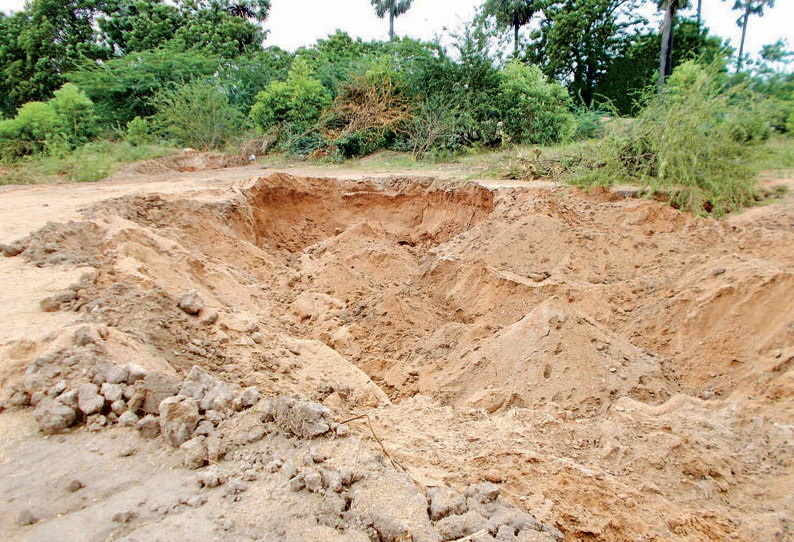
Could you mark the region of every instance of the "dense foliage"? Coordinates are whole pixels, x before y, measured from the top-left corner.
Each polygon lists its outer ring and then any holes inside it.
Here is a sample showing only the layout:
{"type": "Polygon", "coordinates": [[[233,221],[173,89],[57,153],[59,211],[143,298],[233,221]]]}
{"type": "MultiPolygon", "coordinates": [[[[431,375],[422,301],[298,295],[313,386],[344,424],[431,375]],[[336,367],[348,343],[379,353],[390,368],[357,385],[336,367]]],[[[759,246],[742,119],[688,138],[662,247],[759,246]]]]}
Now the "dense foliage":
{"type": "Polygon", "coordinates": [[[630,124],[627,132],[606,142],[602,150],[602,161],[597,168],[582,175],[580,182],[587,184],[610,184],[616,181],[630,181],[654,189],[668,189],[670,200],[678,206],[699,213],[708,212],[719,214],[738,208],[754,199],[754,173],[751,158],[759,142],[770,136],[760,99],[743,85],[725,89],[717,69],[703,67],[691,61],[678,67],[669,78],[663,93],[650,98],[636,120],[630,124]]]}
{"type": "MultiPolygon", "coordinates": [[[[263,25],[270,11],[270,0],[32,0],[22,12],[0,16],[0,119],[0,161],[29,163],[32,156],[57,157],[98,141],[123,140],[128,149],[142,149],[152,145],[188,146],[201,149],[225,149],[247,139],[246,148],[271,150],[332,161],[362,156],[381,149],[410,152],[414,156],[444,157],[471,148],[503,148],[518,145],[558,145],[573,140],[605,137],[605,116],[637,116],[629,132],[605,145],[593,182],[632,180],[654,186],[674,184],[687,187],[687,197],[718,210],[751,197],[738,179],[747,179],[746,152],[773,132],[794,132],[794,79],[789,68],[794,55],[783,41],[768,45],[757,62],[744,61],[744,69],[733,74],[734,51],[682,11],[685,1],[674,0],[680,11],[664,30],[668,36],[665,72],[673,72],[659,97],[648,91],[658,79],[663,37],[657,27],[637,15],[644,5],[670,5],[656,0],[484,0],[474,21],[431,43],[407,38],[367,42],[340,31],[294,52],[266,46],[263,25]],[[725,204],[712,190],[721,178],[735,199],[725,204]],[[732,157],[718,164],[720,152],[732,157]]],[[[410,0],[372,0],[371,6],[391,22],[411,8],[410,0]]],[[[748,0],[742,4],[746,24],[748,0]]]]}

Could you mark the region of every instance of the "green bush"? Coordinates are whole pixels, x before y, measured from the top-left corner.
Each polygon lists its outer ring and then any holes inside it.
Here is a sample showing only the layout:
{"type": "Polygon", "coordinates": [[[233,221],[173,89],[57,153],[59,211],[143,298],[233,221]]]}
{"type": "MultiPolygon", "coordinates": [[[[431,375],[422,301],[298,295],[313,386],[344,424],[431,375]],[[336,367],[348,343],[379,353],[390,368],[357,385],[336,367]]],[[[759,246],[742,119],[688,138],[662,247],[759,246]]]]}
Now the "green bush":
{"type": "Polygon", "coordinates": [[[628,134],[611,138],[602,148],[601,161],[575,180],[580,184],[638,183],[645,187],[666,192],[675,206],[701,214],[705,212],[719,215],[752,202],[755,195],[754,173],[755,137],[737,137],[737,129],[753,131],[756,127],[745,117],[750,98],[739,88],[723,88],[715,71],[690,62],[682,65],[670,76],[662,94],[649,99],[638,117],[628,128],[628,134]]]}
{"type": "Polygon", "coordinates": [[[124,140],[133,146],[138,146],[150,142],[151,138],[151,129],[150,124],[147,120],[140,117],[135,117],[134,119],[127,123],[127,129],[124,140]]]}
{"type": "Polygon", "coordinates": [[[29,102],[20,108],[15,118],[0,122],[0,154],[5,162],[14,161],[23,156],[46,152],[53,154],[63,154],[93,138],[98,132],[93,104],[90,99],[75,86],[67,83],[47,103],[39,102],[29,102]]]}
{"type": "Polygon", "coordinates": [[[160,92],[153,100],[152,104],[157,112],[154,118],[156,125],[160,132],[180,145],[187,146],[202,150],[221,149],[232,139],[242,134],[245,122],[243,115],[229,103],[229,99],[223,88],[212,81],[196,81],[173,90],[160,92]]]}
{"type": "Polygon", "coordinates": [[[273,82],[257,95],[249,116],[264,134],[274,129],[279,133],[279,138],[283,141],[302,134],[308,130],[319,120],[321,115],[332,103],[331,96],[319,81],[313,78],[306,63],[298,58],[293,64],[286,81],[273,82]]]}
{"type": "Polygon", "coordinates": [[[59,90],[54,93],[54,97],[48,102],[58,119],[60,131],[72,147],[88,142],[98,134],[98,125],[93,103],[75,84],[67,83],[59,90]]]}
{"type": "Polygon", "coordinates": [[[569,139],[573,134],[575,127],[574,118],[571,112],[572,102],[566,90],[557,83],[549,82],[547,78],[537,66],[527,66],[518,62],[511,62],[504,69],[500,75],[498,106],[500,110],[504,133],[508,143],[530,143],[544,145],[555,144],[569,139]]]}
{"type": "Polygon", "coordinates": [[[156,113],[151,99],[163,91],[174,90],[191,81],[204,79],[218,72],[221,59],[195,50],[185,51],[165,47],[146,51],[136,52],[98,64],[89,60],[77,70],[65,76],[85,92],[95,102],[102,127],[123,126],[137,116],[145,118],[156,113]]]}
{"type": "Polygon", "coordinates": [[[43,152],[47,146],[47,142],[59,131],[59,120],[51,105],[41,102],[28,102],[20,108],[15,118],[0,122],[0,153],[4,162],[10,162],[24,156],[43,152]]]}

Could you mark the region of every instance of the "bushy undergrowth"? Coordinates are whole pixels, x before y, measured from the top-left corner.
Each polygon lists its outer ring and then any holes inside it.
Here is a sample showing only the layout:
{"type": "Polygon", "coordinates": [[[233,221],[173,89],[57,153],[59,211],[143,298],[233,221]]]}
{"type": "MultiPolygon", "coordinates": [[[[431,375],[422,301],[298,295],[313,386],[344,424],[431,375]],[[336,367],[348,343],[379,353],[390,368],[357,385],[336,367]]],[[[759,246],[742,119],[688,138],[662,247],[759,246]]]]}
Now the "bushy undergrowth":
{"type": "MultiPolygon", "coordinates": [[[[235,108],[230,103],[224,88],[214,82],[201,80],[189,83],[174,90],[167,90],[160,93],[152,100],[156,113],[153,118],[159,131],[168,139],[177,143],[181,146],[187,146],[201,150],[211,150],[224,148],[230,140],[240,133],[240,128],[244,123],[244,116],[235,108]]],[[[133,125],[133,129],[140,132],[141,127],[133,125]]]]}
{"type": "Polygon", "coordinates": [[[86,144],[72,151],[58,156],[42,155],[28,156],[4,170],[0,170],[0,185],[11,184],[39,184],[57,182],[89,182],[103,179],[114,173],[122,164],[136,161],[156,158],[173,153],[173,149],[157,145],[142,144],[134,146],[126,142],[116,143],[105,141],[99,141],[86,144]]]}
{"type": "Polygon", "coordinates": [[[705,212],[717,215],[736,209],[753,201],[756,168],[754,161],[758,143],[768,138],[769,130],[756,99],[741,88],[723,88],[715,74],[693,63],[685,63],[671,75],[663,93],[650,99],[636,120],[629,125],[625,135],[613,137],[603,143],[600,159],[593,169],[580,175],[575,181],[581,184],[637,183],[654,190],[667,192],[673,205],[701,214],[705,212]]]}
{"type": "Polygon", "coordinates": [[[4,163],[10,163],[24,156],[47,152],[55,155],[72,149],[94,137],[98,131],[94,105],[88,97],[74,85],[66,84],[47,102],[30,102],[23,105],[13,119],[0,121],[0,157],[4,163]]]}

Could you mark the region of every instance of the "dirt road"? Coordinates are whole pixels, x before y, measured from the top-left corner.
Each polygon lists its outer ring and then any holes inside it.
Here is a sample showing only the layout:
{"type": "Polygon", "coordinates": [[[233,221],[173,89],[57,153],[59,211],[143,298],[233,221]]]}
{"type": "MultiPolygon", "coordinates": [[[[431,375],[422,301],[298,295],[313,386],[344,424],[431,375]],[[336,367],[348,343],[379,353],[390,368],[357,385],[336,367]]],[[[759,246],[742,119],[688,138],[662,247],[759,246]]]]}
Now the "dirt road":
{"type": "Polygon", "coordinates": [[[2,188],[0,236],[8,257],[0,258],[0,380],[4,409],[0,414],[0,529],[14,540],[134,540],[455,540],[478,532],[472,540],[794,540],[794,404],[794,194],[719,221],[692,217],[653,201],[541,183],[458,183],[454,172],[269,171],[257,166],[211,170],[194,157],[185,168],[163,161],[136,165],[107,181],[95,184],[2,188]],[[268,402],[287,395],[299,398],[289,407],[268,402]],[[182,416],[172,424],[160,398],[182,416]],[[195,400],[196,422],[185,410],[195,400]],[[301,433],[320,424],[321,434],[301,433]]]}

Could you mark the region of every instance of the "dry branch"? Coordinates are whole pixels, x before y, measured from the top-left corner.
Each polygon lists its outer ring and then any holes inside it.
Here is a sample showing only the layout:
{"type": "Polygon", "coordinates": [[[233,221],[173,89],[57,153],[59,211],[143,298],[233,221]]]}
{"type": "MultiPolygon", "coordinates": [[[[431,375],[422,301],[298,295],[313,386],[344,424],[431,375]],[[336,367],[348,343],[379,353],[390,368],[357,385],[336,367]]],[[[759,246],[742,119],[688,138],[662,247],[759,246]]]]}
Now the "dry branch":
{"type": "Polygon", "coordinates": [[[388,458],[395,470],[407,472],[407,469],[393,458],[386,448],[382,441],[377,435],[374,429],[371,419],[368,414],[363,414],[338,423],[344,424],[361,419],[366,419],[370,430],[373,436],[378,443],[385,456],[388,458]]]}

